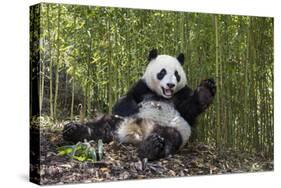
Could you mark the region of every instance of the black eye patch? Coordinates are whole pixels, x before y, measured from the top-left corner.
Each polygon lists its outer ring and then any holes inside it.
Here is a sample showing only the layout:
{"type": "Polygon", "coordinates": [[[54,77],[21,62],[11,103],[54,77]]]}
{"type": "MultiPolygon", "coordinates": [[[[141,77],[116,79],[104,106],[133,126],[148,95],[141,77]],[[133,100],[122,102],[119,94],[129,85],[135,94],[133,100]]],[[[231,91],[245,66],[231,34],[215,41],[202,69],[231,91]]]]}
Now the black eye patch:
{"type": "Polygon", "coordinates": [[[179,71],[175,71],[175,76],[177,80],[177,82],[179,82],[181,78],[178,72],[179,71]]]}
{"type": "Polygon", "coordinates": [[[167,73],[168,72],[164,69],[162,69],[157,75],[157,79],[162,80],[163,78],[167,73]]]}

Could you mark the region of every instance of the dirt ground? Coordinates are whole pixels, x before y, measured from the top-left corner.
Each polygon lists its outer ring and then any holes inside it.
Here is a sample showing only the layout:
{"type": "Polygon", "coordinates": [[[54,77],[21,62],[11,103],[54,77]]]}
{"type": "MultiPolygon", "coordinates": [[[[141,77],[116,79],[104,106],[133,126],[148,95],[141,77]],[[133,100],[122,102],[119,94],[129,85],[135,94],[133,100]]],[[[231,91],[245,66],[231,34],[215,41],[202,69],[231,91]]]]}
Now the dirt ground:
{"type": "Polygon", "coordinates": [[[62,139],[61,130],[44,129],[40,131],[40,166],[38,170],[31,164],[31,170],[36,169],[40,175],[40,184],[53,184],[76,183],[82,183],[136,179],[138,179],[172,177],[219,174],[237,173],[250,172],[269,171],[273,170],[273,160],[265,157],[261,154],[257,155],[234,152],[230,150],[224,151],[224,154],[220,154],[214,146],[201,143],[192,143],[188,144],[176,154],[160,160],[151,162],[143,163],[137,156],[136,148],[131,145],[123,145],[113,142],[104,145],[104,155],[103,160],[96,163],[88,162],[80,162],[65,156],[61,156],[57,155],[57,148],[66,144],[62,139]]]}

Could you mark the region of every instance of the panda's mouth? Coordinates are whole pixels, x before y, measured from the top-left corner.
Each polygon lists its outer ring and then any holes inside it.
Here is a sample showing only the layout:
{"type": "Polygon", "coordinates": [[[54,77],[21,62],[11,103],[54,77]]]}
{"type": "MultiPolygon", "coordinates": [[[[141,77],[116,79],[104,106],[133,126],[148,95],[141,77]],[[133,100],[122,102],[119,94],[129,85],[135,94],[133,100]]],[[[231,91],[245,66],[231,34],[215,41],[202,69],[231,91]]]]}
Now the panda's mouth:
{"type": "Polygon", "coordinates": [[[163,88],[165,87],[161,87],[162,89],[163,94],[167,97],[169,98],[172,97],[174,91],[173,90],[168,88],[168,89],[163,88]]]}

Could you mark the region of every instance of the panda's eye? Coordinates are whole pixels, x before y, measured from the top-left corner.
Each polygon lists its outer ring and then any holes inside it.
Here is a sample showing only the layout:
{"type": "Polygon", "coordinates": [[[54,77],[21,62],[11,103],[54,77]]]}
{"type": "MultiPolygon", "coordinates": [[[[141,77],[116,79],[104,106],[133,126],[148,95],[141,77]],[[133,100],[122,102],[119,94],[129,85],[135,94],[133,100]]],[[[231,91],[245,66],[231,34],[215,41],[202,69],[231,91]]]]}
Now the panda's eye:
{"type": "Polygon", "coordinates": [[[165,69],[162,69],[157,75],[157,79],[162,80],[163,78],[166,74],[167,73],[165,69]]]}
{"type": "Polygon", "coordinates": [[[180,80],[181,79],[179,74],[178,71],[175,71],[175,76],[177,80],[178,83],[180,80]]]}

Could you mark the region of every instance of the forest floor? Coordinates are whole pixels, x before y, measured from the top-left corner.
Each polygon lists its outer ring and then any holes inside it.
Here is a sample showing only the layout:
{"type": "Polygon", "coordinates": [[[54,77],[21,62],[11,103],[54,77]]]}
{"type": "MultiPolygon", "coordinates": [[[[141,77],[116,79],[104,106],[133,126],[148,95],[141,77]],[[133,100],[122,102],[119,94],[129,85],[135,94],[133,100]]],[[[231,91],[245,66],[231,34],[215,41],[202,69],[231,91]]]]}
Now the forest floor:
{"type": "Polygon", "coordinates": [[[50,129],[41,129],[40,134],[40,175],[41,175],[40,184],[84,183],[135,179],[171,177],[175,177],[201,175],[222,174],[249,172],[269,171],[273,170],[273,160],[265,157],[261,154],[257,155],[238,152],[234,152],[230,150],[224,151],[224,154],[220,154],[214,146],[201,143],[189,143],[176,154],[160,160],[146,163],[141,162],[137,156],[136,148],[131,145],[122,145],[112,142],[108,144],[104,144],[104,159],[96,163],[90,162],[81,162],[70,158],[66,156],[58,156],[57,147],[67,145],[62,139],[61,129],[54,130],[50,129]]]}

